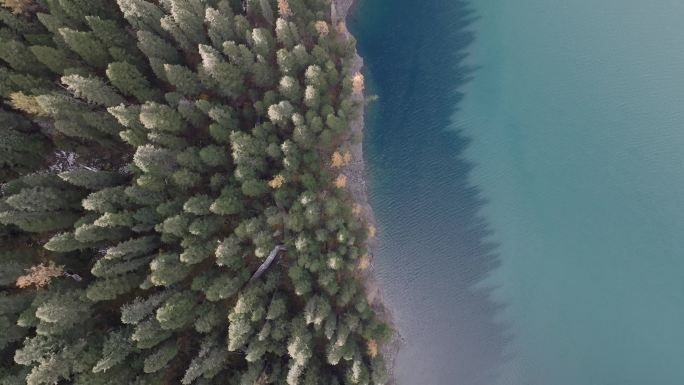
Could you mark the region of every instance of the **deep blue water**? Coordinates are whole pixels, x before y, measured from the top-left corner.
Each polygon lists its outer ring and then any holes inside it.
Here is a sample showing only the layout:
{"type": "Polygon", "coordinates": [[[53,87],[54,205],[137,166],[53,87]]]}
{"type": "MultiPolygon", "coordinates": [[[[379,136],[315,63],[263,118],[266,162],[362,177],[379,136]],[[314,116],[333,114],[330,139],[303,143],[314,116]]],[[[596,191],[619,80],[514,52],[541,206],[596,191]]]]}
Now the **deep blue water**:
{"type": "Polygon", "coordinates": [[[456,1],[452,0],[361,0],[351,23],[372,89],[380,98],[368,110],[366,149],[371,176],[371,200],[380,224],[380,249],[375,258],[378,275],[404,341],[395,370],[398,385],[645,385],[684,385],[684,134],[684,2],[677,0],[517,0],[456,1]]]}
{"type": "Polygon", "coordinates": [[[474,16],[464,3],[453,1],[363,0],[351,24],[361,54],[365,59],[372,92],[378,93],[380,99],[368,110],[366,148],[372,182],[371,201],[380,224],[379,243],[376,265],[388,306],[394,311],[395,320],[406,342],[400,351],[395,370],[399,384],[451,384],[457,379],[462,384],[490,384],[491,375],[502,360],[505,329],[495,323],[494,317],[500,307],[490,299],[490,291],[476,285],[499,264],[494,245],[486,240],[489,229],[478,213],[484,202],[478,189],[470,184],[468,178],[473,166],[462,157],[470,141],[457,131],[447,129],[452,125],[452,117],[463,97],[459,89],[474,73],[462,62],[474,37],[470,29],[474,16]]]}

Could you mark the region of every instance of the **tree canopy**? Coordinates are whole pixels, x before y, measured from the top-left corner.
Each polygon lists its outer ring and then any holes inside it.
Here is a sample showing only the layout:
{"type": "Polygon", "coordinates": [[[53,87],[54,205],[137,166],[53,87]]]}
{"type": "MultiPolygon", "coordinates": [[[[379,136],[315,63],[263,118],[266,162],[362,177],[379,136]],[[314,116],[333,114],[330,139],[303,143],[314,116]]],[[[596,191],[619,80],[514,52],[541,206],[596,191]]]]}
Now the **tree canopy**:
{"type": "Polygon", "coordinates": [[[359,262],[365,259],[369,229],[354,206],[343,167],[351,161],[347,148],[353,138],[349,123],[362,106],[363,77],[353,71],[354,40],[332,24],[329,0],[3,0],[0,9],[0,93],[5,101],[0,108],[0,183],[0,384],[260,384],[385,384],[389,380],[378,347],[392,334],[368,302],[360,281],[359,262]],[[249,279],[275,248],[286,250],[261,276],[249,279]]]}

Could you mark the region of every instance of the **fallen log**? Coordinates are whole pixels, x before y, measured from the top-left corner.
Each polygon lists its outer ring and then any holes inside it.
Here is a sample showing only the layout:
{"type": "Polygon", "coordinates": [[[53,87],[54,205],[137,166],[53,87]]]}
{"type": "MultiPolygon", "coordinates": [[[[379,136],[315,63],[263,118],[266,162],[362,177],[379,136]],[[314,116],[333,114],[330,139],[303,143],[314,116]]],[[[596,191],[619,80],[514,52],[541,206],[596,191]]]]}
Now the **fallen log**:
{"type": "Polygon", "coordinates": [[[283,245],[276,245],[270,253],[266,259],[252,276],[249,281],[250,283],[255,280],[259,278],[270,266],[275,260],[280,253],[285,251],[286,247],[283,245]]]}

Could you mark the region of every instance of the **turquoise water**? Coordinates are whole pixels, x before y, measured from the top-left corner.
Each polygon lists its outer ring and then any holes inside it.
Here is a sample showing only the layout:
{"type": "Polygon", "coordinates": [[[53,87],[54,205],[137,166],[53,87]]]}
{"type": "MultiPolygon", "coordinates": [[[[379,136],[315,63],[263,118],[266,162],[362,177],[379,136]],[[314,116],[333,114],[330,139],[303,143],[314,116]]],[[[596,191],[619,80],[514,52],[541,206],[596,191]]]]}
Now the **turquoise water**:
{"type": "Polygon", "coordinates": [[[460,2],[451,0],[362,0],[352,25],[379,101],[369,111],[367,148],[372,180],[372,201],[381,227],[377,272],[405,342],[397,358],[397,384],[598,385],[684,385],[684,151],[684,2],[673,0],[537,0],[460,2]]]}

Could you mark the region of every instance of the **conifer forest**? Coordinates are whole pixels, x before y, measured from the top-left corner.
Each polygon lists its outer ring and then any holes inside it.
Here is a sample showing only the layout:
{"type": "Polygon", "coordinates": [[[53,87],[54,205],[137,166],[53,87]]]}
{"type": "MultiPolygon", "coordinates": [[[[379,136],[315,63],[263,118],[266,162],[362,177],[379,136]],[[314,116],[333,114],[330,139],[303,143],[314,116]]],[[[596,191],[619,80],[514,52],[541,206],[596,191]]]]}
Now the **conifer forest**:
{"type": "Polygon", "coordinates": [[[382,350],[394,333],[365,294],[363,271],[369,260],[368,240],[375,232],[349,190],[345,166],[356,161],[348,149],[358,139],[349,123],[364,111],[363,76],[354,69],[355,43],[342,21],[333,19],[330,0],[0,0],[0,122],[0,384],[154,385],[385,384],[389,381],[382,350]]]}

